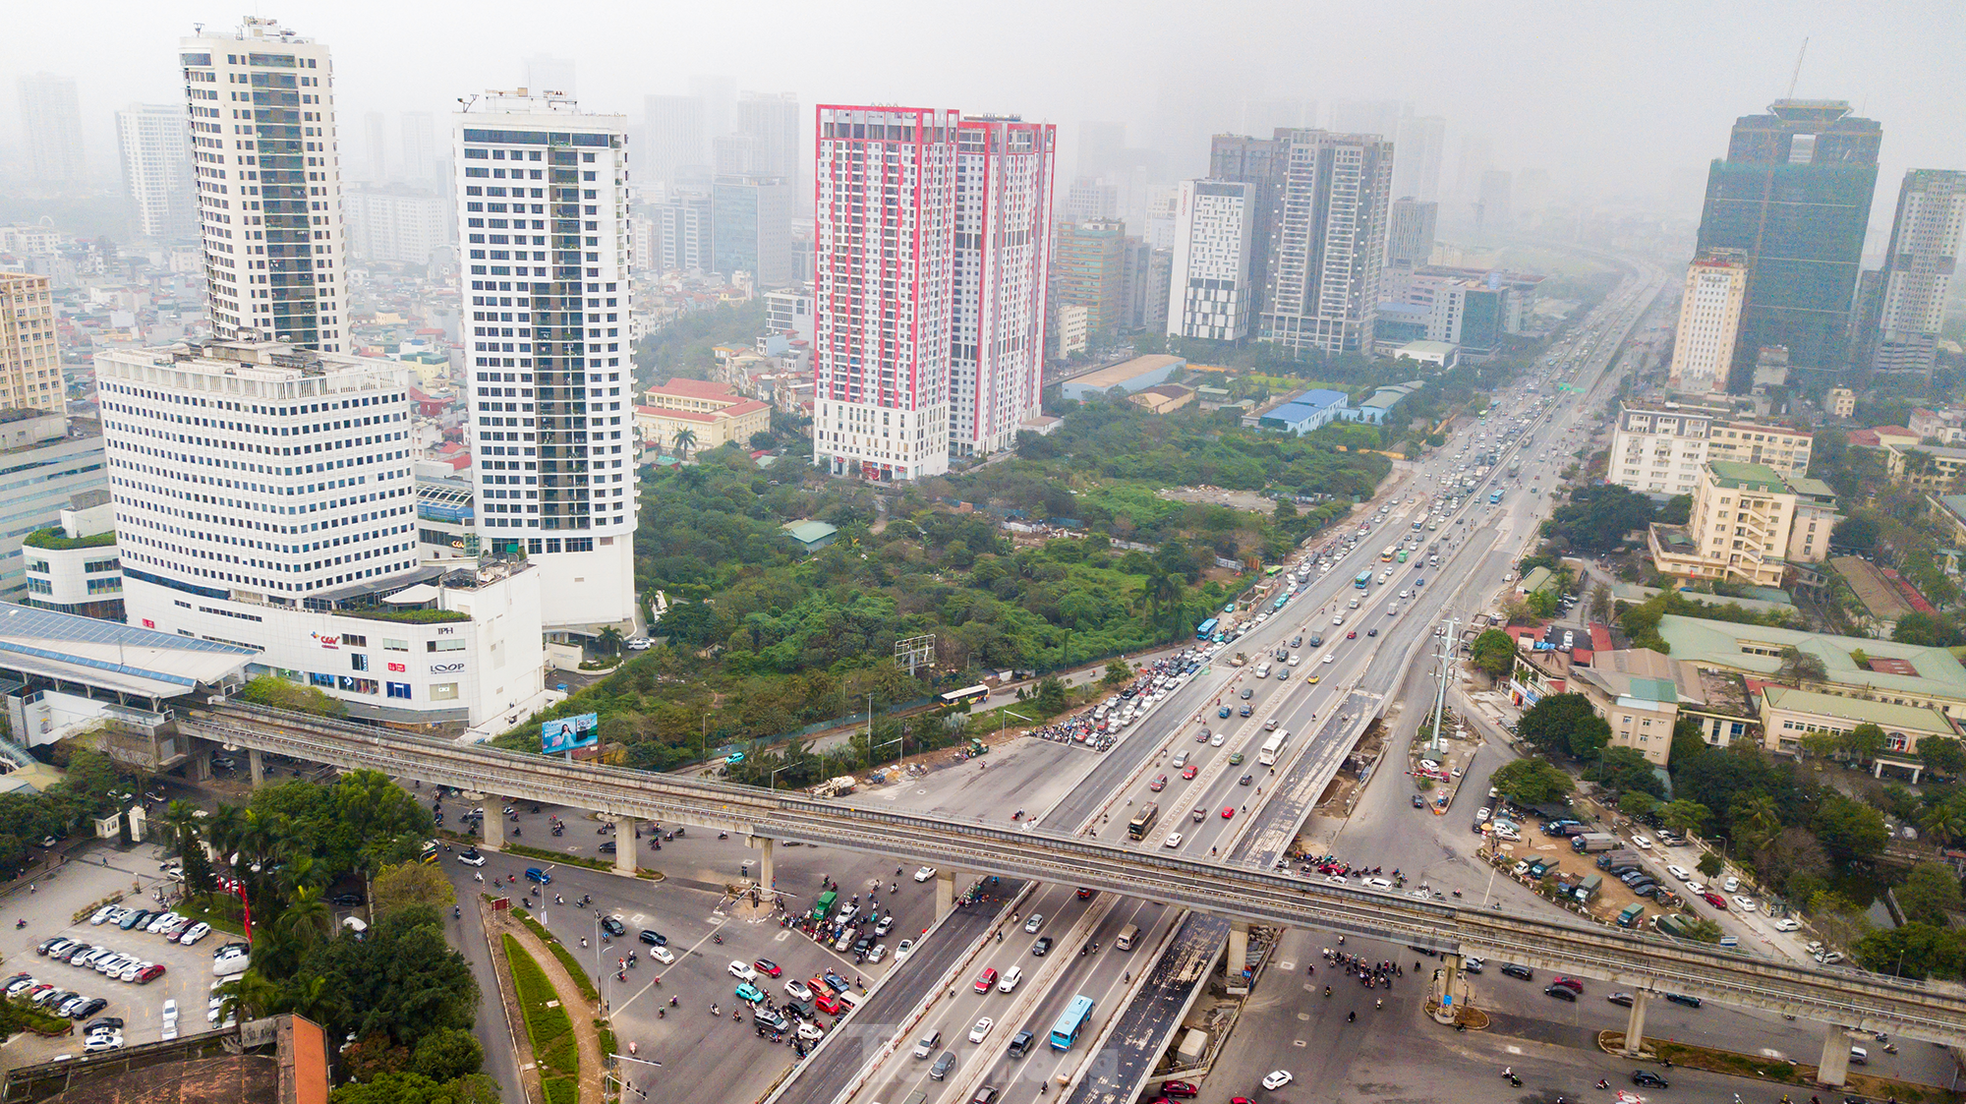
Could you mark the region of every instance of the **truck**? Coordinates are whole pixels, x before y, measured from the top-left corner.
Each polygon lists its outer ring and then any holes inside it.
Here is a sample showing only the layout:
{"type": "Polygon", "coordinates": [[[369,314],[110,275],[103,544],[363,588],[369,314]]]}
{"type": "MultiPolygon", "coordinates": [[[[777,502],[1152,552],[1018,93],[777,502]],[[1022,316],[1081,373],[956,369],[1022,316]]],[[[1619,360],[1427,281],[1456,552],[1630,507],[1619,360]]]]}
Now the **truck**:
{"type": "Polygon", "coordinates": [[[1644,915],[1644,908],[1642,904],[1635,903],[1625,907],[1618,915],[1616,922],[1619,927],[1631,928],[1638,924],[1644,915]]]}
{"type": "Polygon", "coordinates": [[[828,890],[819,895],[810,913],[810,917],[815,920],[824,920],[829,914],[834,905],[837,901],[838,895],[836,891],[828,890]]]}
{"type": "Polygon", "coordinates": [[[1571,846],[1576,853],[1596,853],[1616,849],[1619,841],[1613,834],[1599,832],[1587,832],[1571,837],[1571,846]]]}
{"type": "Polygon", "coordinates": [[[1595,863],[1600,869],[1609,870],[1615,866],[1627,863],[1635,864],[1639,861],[1636,852],[1626,849],[1619,849],[1600,855],[1595,863]]]}
{"type": "Polygon", "coordinates": [[[1580,902],[1589,902],[1596,896],[1602,887],[1603,875],[1592,873],[1581,879],[1575,888],[1574,893],[1575,899],[1580,902]]]}
{"type": "Polygon", "coordinates": [[[1675,938],[1687,938],[1686,922],[1684,918],[1678,915],[1662,915],[1655,918],[1653,922],[1655,930],[1662,934],[1675,938]]]}
{"type": "Polygon", "coordinates": [[[1248,661],[1246,655],[1241,652],[1236,652],[1232,657],[1230,661],[1231,666],[1241,667],[1246,665],[1248,661]]]}

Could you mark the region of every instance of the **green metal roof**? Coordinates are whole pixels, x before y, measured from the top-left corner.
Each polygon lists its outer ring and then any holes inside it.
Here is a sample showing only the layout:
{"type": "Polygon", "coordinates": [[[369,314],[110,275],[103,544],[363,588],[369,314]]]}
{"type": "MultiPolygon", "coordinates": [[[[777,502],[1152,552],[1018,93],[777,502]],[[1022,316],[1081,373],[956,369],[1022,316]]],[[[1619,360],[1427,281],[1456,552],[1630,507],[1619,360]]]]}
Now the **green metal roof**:
{"type": "Polygon", "coordinates": [[[1952,734],[1954,730],[1943,714],[1929,707],[1905,706],[1775,685],[1763,687],[1763,695],[1769,707],[1822,715],[1859,723],[1871,723],[1887,730],[1911,730],[1952,734]]]}
{"type": "Polygon", "coordinates": [[[1966,702],[1966,667],[1947,649],[1903,644],[1890,641],[1816,633],[1786,628],[1732,623],[1669,614],[1660,618],[1659,633],[1669,646],[1672,658],[1764,677],[1773,676],[1781,666],[1780,651],[1790,646],[1823,662],[1828,682],[1889,692],[1942,696],[1966,702]],[[1917,674],[1897,674],[1859,666],[1851,655],[1860,650],[1869,659],[1900,659],[1910,664],[1917,674]]]}
{"type": "Polygon", "coordinates": [[[809,520],[795,525],[785,526],[786,531],[794,539],[804,544],[810,545],[838,533],[837,527],[823,521],[809,520]]]}
{"type": "Polygon", "coordinates": [[[1638,677],[1630,680],[1630,696],[1644,700],[1659,702],[1675,702],[1679,699],[1676,685],[1672,680],[1646,677],[1638,677]]]}

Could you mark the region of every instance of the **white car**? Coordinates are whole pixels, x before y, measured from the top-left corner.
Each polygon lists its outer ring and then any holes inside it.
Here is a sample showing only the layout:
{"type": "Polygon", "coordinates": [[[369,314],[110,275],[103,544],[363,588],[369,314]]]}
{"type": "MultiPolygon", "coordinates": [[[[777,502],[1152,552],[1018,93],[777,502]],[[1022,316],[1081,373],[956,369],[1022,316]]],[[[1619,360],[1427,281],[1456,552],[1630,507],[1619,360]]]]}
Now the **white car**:
{"type": "Polygon", "coordinates": [[[1756,899],[1743,895],[1735,895],[1732,899],[1737,908],[1743,912],[1755,912],[1757,905],[1756,899]]]}
{"type": "Polygon", "coordinates": [[[796,979],[785,981],[784,988],[785,992],[795,1000],[806,1001],[813,999],[813,992],[807,984],[796,979]]]}
{"type": "Polygon", "coordinates": [[[457,855],[457,861],[463,864],[482,868],[486,861],[483,855],[474,850],[468,850],[457,855]]]}
{"type": "Polygon", "coordinates": [[[924,882],[935,876],[936,870],[930,866],[922,866],[914,873],[914,881],[919,883],[924,882]]]}
{"type": "Polygon", "coordinates": [[[972,1028],[968,1036],[969,1041],[973,1043],[981,1043],[988,1036],[994,1025],[994,1020],[990,1017],[983,1017],[978,1020],[972,1028]]]}
{"type": "Polygon", "coordinates": [[[1020,967],[1012,966],[1001,975],[997,988],[999,993],[1011,993],[1021,981],[1023,974],[1020,967]]]}
{"type": "Polygon", "coordinates": [[[1486,807],[1477,810],[1475,820],[1477,824],[1486,822],[1492,814],[1492,810],[1486,807]]]}
{"type": "Polygon", "coordinates": [[[650,958],[665,965],[672,964],[675,960],[675,955],[665,947],[657,946],[649,949],[648,953],[650,958]]]}
{"type": "Polygon", "coordinates": [[[1177,848],[1181,845],[1183,838],[1182,833],[1177,831],[1168,834],[1164,841],[1164,847],[1172,849],[1177,848]]]}
{"type": "Polygon", "coordinates": [[[823,1037],[823,1030],[815,1024],[801,1020],[796,1030],[796,1034],[798,1038],[808,1041],[817,1041],[823,1037]]]}
{"type": "Polygon", "coordinates": [[[203,922],[199,922],[190,926],[176,939],[181,945],[193,945],[209,935],[212,930],[208,924],[203,922]]]}
{"type": "Polygon", "coordinates": [[[906,960],[913,950],[913,940],[905,939],[899,942],[895,950],[895,963],[898,965],[906,960]]]}
{"type": "Polygon", "coordinates": [[[1739,882],[1736,877],[1730,876],[1723,881],[1723,891],[1729,893],[1735,893],[1739,888],[1739,882]]]}
{"type": "Polygon", "coordinates": [[[1336,657],[1336,652],[1329,652],[1322,658],[1322,663],[1326,664],[1330,664],[1334,662],[1336,657]]]}
{"type": "Polygon", "coordinates": [[[1701,896],[1706,892],[1706,888],[1703,884],[1696,880],[1689,880],[1686,884],[1687,891],[1695,896],[1701,896]]]}
{"type": "Polygon", "coordinates": [[[1800,923],[1792,918],[1785,918],[1775,921],[1774,926],[1778,931],[1789,932],[1794,932],[1800,930],[1800,923]]]}
{"type": "Polygon", "coordinates": [[[877,964],[885,958],[887,951],[886,944],[877,943],[866,953],[866,963],[871,964],[877,964]]]}
{"type": "Polygon", "coordinates": [[[177,1002],[173,999],[168,999],[163,1003],[161,1014],[163,1024],[167,1029],[176,1026],[179,1014],[177,1002]]]}
{"type": "Polygon", "coordinates": [[[106,922],[118,909],[113,905],[105,905],[94,913],[90,918],[89,923],[95,926],[99,926],[106,922]]]}
{"type": "Polygon", "coordinates": [[[1225,741],[1225,733],[1217,732],[1211,736],[1209,743],[1213,747],[1222,747],[1225,741]]]}
{"type": "Polygon", "coordinates": [[[245,952],[236,952],[231,954],[215,957],[213,963],[213,971],[216,976],[227,976],[244,972],[250,967],[250,954],[245,952]]]}
{"type": "Polygon", "coordinates": [[[1301,660],[1301,656],[1293,654],[1287,661],[1287,666],[1292,668],[1299,667],[1301,660]]]}
{"type": "Polygon", "coordinates": [[[107,1031],[90,1035],[85,1041],[83,1048],[85,1052],[92,1053],[123,1048],[123,1037],[120,1031],[107,1031]]]}
{"type": "Polygon", "coordinates": [[[1691,874],[1685,869],[1676,865],[1668,865],[1666,869],[1669,874],[1677,880],[1683,882],[1687,882],[1691,880],[1691,874]]]}
{"type": "Polygon", "coordinates": [[[119,981],[133,984],[140,975],[154,964],[148,961],[133,961],[122,969],[116,976],[119,981]]]}
{"type": "Polygon", "coordinates": [[[1292,1074],[1284,1070],[1276,1070],[1263,1077],[1261,1084],[1264,1089],[1273,1091],[1281,1088],[1291,1083],[1294,1079],[1292,1074]]]}
{"type": "Polygon", "coordinates": [[[1039,931],[1042,926],[1044,919],[1043,913],[1034,913],[1027,919],[1023,929],[1027,934],[1034,934],[1039,931]]]}
{"type": "Polygon", "coordinates": [[[1636,847],[1642,850],[1650,850],[1652,847],[1652,842],[1648,837],[1641,835],[1635,835],[1631,837],[1631,843],[1636,847]]]}

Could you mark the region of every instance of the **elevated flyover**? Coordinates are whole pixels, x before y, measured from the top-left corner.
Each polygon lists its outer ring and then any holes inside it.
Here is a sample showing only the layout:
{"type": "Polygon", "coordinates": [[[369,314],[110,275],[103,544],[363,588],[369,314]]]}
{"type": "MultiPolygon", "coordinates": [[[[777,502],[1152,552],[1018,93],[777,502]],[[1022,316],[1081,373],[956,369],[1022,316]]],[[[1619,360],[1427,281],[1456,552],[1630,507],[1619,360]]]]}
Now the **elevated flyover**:
{"type": "Polygon", "coordinates": [[[1092,840],[857,808],[787,794],[410,736],[257,707],[216,703],[180,723],[186,735],[349,769],[365,768],[504,797],[564,804],[618,817],[659,819],[741,833],[761,842],[779,840],[847,847],[900,860],[1099,889],[1129,897],[1148,892],[1163,902],[1248,923],[1307,928],[1395,940],[1420,948],[1513,961],[1603,979],[1640,991],[1683,993],[1866,1031],[1887,1031],[1955,1046],[1966,1045],[1966,987],[1798,966],[1615,929],[1477,910],[1106,845],[1092,840]]]}

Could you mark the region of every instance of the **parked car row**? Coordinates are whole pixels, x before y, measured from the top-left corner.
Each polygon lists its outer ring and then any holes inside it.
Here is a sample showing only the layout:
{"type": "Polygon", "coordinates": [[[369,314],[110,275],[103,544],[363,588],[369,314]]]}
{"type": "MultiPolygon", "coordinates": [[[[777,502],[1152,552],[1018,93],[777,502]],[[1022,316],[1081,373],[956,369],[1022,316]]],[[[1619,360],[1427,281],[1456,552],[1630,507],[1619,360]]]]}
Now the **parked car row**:
{"type": "Polygon", "coordinates": [[[169,911],[132,908],[106,904],[90,917],[90,925],[97,926],[112,924],[126,931],[140,930],[159,935],[183,945],[193,945],[209,935],[212,929],[207,923],[169,911]]]}
{"type": "Polygon", "coordinates": [[[7,996],[21,997],[52,1014],[78,1020],[85,1019],[101,1011],[109,1002],[102,997],[91,998],[39,980],[23,971],[8,978],[0,985],[7,996]]]}
{"type": "Polygon", "coordinates": [[[93,945],[77,940],[59,937],[44,941],[36,950],[53,961],[91,969],[103,976],[130,983],[147,984],[166,973],[166,967],[135,954],[120,952],[106,946],[93,945]]]}

